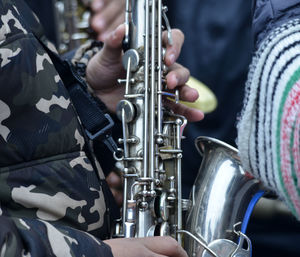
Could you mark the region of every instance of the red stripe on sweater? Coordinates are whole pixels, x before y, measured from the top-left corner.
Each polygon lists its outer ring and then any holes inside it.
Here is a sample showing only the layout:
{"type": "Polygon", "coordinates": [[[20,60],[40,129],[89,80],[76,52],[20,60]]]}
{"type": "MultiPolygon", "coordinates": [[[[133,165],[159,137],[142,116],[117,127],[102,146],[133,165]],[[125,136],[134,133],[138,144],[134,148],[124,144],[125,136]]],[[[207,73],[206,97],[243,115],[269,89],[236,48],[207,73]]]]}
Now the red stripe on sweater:
{"type": "MultiPolygon", "coordinates": [[[[299,119],[300,104],[300,82],[298,81],[292,88],[288,95],[284,106],[282,118],[281,135],[281,150],[280,152],[282,161],[281,163],[281,167],[283,178],[284,183],[290,197],[293,203],[298,214],[300,215],[300,198],[296,186],[292,177],[292,173],[291,158],[293,158],[294,146],[292,150],[290,143],[293,130],[293,126],[297,118],[299,119]]],[[[297,176],[300,180],[299,172],[297,170],[297,176]]],[[[298,146],[298,152],[299,150],[299,140],[297,144],[298,146]]]]}

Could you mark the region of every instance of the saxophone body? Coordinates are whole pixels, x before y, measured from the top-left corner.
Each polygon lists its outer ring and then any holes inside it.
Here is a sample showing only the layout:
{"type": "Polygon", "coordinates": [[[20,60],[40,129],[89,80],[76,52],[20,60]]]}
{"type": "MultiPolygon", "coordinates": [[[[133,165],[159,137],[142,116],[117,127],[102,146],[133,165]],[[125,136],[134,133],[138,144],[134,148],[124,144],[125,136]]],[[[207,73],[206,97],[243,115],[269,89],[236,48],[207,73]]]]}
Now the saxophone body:
{"type": "Polygon", "coordinates": [[[115,158],[120,164],[124,183],[122,217],[115,230],[114,237],[141,237],[170,235],[175,238],[185,249],[190,257],[251,257],[251,242],[245,234],[245,227],[252,209],[258,198],[262,195],[260,182],[242,169],[236,149],[218,140],[204,137],[199,137],[196,142],[196,147],[203,156],[203,160],[189,200],[181,198],[181,160],[182,156],[181,141],[183,130],[186,124],[186,119],[165,108],[163,104],[163,97],[168,96],[178,100],[178,92],[171,94],[167,92],[164,77],[166,69],[163,63],[164,51],[162,40],[163,19],[168,31],[168,42],[172,44],[170,28],[166,15],[167,8],[162,4],[162,0],[127,0],[125,18],[126,31],[123,46],[124,50],[123,65],[126,70],[126,78],[118,81],[125,84],[125,91],[124,100],[120,101],[117,108],[117,115],[122,122],[123,137],[118,140],[122,147],[115,154],[115,158]],[[187,218],[183,222],[183,212],[187,218]]]}
{"type": "Polygon", "coordinates": [[[170,235],[180,240],[181,235],[177,235],[176,230],[182,228],[181,205],[181,159],[182,155],[181,144],[181,134],[186,122],[185,118],[175,114],[163,107],[163,99],[164,95],[177,97],[178,93],[172,94],[165,91],[166,87],[164,77],[166,69],[163,64],[164,52],[162,45],[162,21],[165,11],[161,0],[127,0],[126,7],[126,33],[123,44],[125,51],[123,59],[123,64],[127,72],[126,78],[118,81],[125,84],[125,92],[124,99],[118,104],[117,115],[122,122],[123,136],[118,142],[124,146],[115,156],[116,159],[122,163],[122,173],[124,180],[124,192],[123,197],[122,220],[115,236],[130,237],[142,237],[160,235],[170,235]]]}
{"type": "Polygon", "coordinates": [[[205,137],[198,137],[195,142],[197,150],[203,157],[197,177],[192,188],[191,195],[192,206],[188,211],[185,227],[187,236],[185,238],[185,248],[189,256],[206,257],[216,256],[223,257],[246,257],[251,256],[252,249],[250,240],[246,235],[246,230],[249,219],[253,209],[256,203],[265,193],[259,180],[255,179],[252,175],[243,170],[239,158],[237,149],[225,143],[213,138],[205,137]]]}

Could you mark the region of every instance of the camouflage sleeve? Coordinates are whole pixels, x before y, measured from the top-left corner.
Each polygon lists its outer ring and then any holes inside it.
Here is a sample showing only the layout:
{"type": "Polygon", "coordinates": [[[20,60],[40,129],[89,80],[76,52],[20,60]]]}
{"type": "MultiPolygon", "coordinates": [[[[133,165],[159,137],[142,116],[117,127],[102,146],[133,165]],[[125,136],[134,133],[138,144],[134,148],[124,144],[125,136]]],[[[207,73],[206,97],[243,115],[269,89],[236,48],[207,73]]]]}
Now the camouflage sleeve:
{"type": "Polygon", "coordinates": [[[45,221],[22,218],[9,218],[4,216],[0,216],[0,253],[1,257],[23,256],[38,257],[50,256],[63,257],[86,256],[113,257],[109,246],[90,234],[79,230],[64,226],[55,226],[45,221]]]}

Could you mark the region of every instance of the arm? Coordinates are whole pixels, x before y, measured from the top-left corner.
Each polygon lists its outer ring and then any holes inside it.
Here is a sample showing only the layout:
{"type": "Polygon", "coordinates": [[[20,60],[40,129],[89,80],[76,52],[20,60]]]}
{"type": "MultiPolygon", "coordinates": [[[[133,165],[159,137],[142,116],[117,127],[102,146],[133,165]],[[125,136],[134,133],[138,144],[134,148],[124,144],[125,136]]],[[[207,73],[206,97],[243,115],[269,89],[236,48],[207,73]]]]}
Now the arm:
{"type": "Polygon", "coordinates": [[[113,257],[109,246],[88,233],[65,226],[55,226],[48,222],[40,220],[36,220],[25,218],[9,218],[4,216],[0,216],[0,248],[1,256],[55,256],[59,257],[76,256],[88,256],[113,257]]]}
{"type": "Polygon", "coordinates": [[[253,27],[255,35],[257,52],[256,52],[251,65],[246,86],[246,94],[244,100],[244,105],[238,125],[238,146],[244,168],[252,173],[257,177],[269,188],[277,193],[285,202],[295,216],[300,218],[300,187],[298,182],[300,178],[300,150],[299,146],[300,140],[300,83],[300,19],[299,1],[257,1],[253,17],[253,27]]]}
{"type": "Polygon", "coordinates": [[[255,43],[257,49],[264,39],[266,39],[270,32],[276,28],[289,21],[296,18],[299,18],[300,10],[299,0],[287,0],[283,1],[269,0],[253,0],[253,10],[252,25],[253,35],[255,43]]]}

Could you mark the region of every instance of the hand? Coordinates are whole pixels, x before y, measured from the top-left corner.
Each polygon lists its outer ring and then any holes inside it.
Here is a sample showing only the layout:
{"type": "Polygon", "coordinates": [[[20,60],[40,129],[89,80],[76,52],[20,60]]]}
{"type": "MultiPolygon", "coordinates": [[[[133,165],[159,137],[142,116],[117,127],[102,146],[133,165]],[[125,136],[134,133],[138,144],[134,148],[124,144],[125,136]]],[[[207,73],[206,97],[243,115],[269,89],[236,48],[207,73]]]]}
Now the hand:
{"type": "Polygon", "coordinates": [[[106,178],[107,183],[113,195],[118,206],[121,207],[123,202],[123,190],[122,185],[123,187],[121,175],[120,177],[115,171],[111,171],[106,178]]]}
{"type": "Polygon", "coordinates": [[[95,31],[97,35],[97,39],[101,41],[105,41],[109,34],[125,21],[125,0],[93,0],[91,6],[92,14],[90,22],[91,27],[95,31]]]}
{"type": "MultiPolygon", "coordinates": [[[[103,49],[96,55],[92,58],[88,65],[86,73],[88,82],[93,89],[95,94],[103,101],[111,112],[115,112],[117,104],[123,97],[124,93],[124,85],[120,86],[117,82],[117,78],[125,78],[125,71],[122,65],[122,41],[125,31],[124,25],[120,25],[117,29],[112,32],[106,40],[103,49]]],[[[189,77],[189,71],[185,68],[175,62],[179,55],[184,39],[183,33],[179,30],[172,30],[173,44],[172,46],[168,45],[167,38],[167,33],[163,33],[163,41],[166,46],[166,53],[164,61],[169,68],[169,72],[166,77],[167,86],[171,91],[178,87],[181,100],[193,102],[198,98],[198,92],[195,90],[185,85],[189,77]]],[[[203,112],[185,106],[180,104],[168,103],[178,114],[183,115],[190,121],[198,121],[204,118],[203,112]]]]}
{"type": "Polygon", "coordinates": [[[156,257],[188,257],[186,253],[182,247],[178,244],[176,240],[170,237],[149,237],[145,238],[132,238],[114,239],[103,241],[111,247],[112,251],[114,257],[149,257],[147,256],[156,257]]]}

